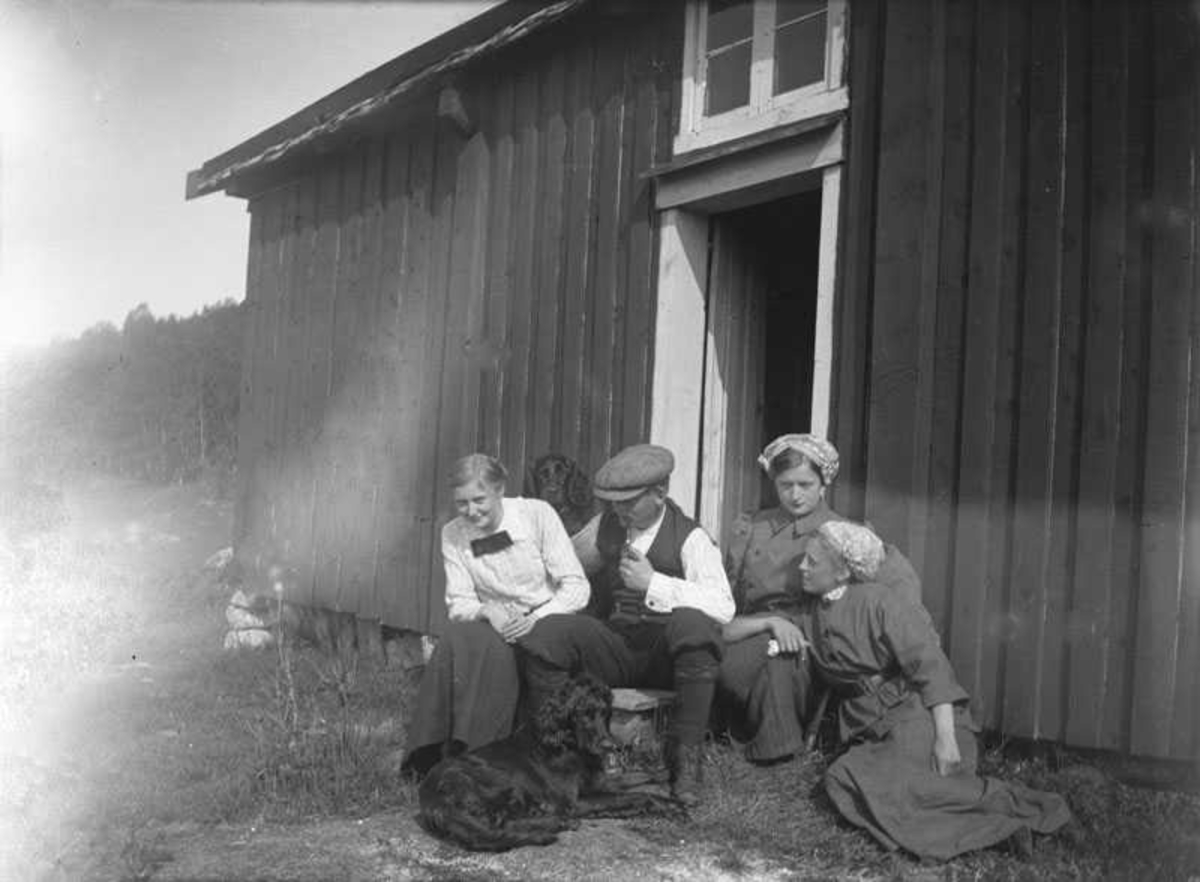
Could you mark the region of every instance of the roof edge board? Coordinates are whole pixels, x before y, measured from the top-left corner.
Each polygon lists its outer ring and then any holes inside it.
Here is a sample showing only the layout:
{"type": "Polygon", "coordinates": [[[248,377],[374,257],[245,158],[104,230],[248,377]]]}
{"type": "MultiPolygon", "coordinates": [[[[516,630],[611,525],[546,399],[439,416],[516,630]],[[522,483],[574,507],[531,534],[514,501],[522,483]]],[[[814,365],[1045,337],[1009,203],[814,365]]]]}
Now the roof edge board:
{"type": "MultiPolygon", "coordinates": [[[[478,39],[449,52],[439,60],[420,68],[385,87],[374,90],[338,110],[314,116],[312,112],[338,95],[425,50],[439,38],[418,47],[313,104],[288,119],[207,162],[201,168],[187,172],[185,198],[192,199],[227,188],[239,175],[274,164],[318,140],[332,135],[388,108],[411,93],[465,66],[477,58],[495,52],[572,13],[592,0],[558,0],[500,26],[484,39],[478,39]],[[289,127],[294,128],[307,114],[313,119],[290,135],[283,134],[289,127]]],[[[497,7],[509,12],[529,7],[518,2],[497,7]]],[[[477,25],[487,13],[460,26],[477,25]]]]}

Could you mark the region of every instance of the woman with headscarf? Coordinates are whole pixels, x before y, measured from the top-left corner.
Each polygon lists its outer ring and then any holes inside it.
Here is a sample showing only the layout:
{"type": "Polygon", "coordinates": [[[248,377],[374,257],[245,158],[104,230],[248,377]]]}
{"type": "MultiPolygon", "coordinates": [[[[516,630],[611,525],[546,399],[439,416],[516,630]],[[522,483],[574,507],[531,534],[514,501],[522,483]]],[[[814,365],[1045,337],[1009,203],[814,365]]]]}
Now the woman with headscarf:
{"type": "Polygon", "coordinates": [[[800,564],[805,593],[819,599],[813,612],[811,658],[823,680],[832,684],[839,698],[839,736],[849,747],[826,771],[824,787],[840,813],[852,823],[867,830],[886,849],[902,848],[918,856],[943,860],[1011,839],[1020,854],[1032,852],[1032,832],[1050,834],[1067,823],[1072,815],[1060,795],[976,775],[976,727],[967,708],[967,694],[958,683],[927,618],[877,579],[885,557],[885,546],[869,528],[848,522],[827,522],[819,527],[800,564]]]}
{"type": "MultiPolygon", "coordinates": [[[[826,439],[812,434],[786,434],[770,442],[757,460],[774,485],[779,505],[736,520],[725,563],[737,605],[736,618],[724,627],[725,651],[718,679],[718,698],[734,736],[745,743],[746,757],[755,763],[783,761],[802,750],[816,703],[806,652],[811,605],[802,591],[798,564],[811,537],[822,524],[842,519],[827,504],[826,495],[839,470],[839,452],[826,439]]],[[[920,605],[920,582],[908,561],[896,549],[890,549],[883,580],[910,602],[920,605]]]]}
{"type": "Polygon", "coordinates": [[[420,775],[446,754],[472,749],[510,735],[519,696],[519,674],[513,646],[521,646],[547,616],[575,613],[585,608],[590,596],[590,587],[558,514],[543,500],[504,496],[508,472],[498,460],[482,454],[472,454],[456,461],[449,479],[458,516],[442,527],[441,545],[446,577],[446,599],[449,622],[423,674],[408,737],[409,750],[404,766],[420,775]]]}

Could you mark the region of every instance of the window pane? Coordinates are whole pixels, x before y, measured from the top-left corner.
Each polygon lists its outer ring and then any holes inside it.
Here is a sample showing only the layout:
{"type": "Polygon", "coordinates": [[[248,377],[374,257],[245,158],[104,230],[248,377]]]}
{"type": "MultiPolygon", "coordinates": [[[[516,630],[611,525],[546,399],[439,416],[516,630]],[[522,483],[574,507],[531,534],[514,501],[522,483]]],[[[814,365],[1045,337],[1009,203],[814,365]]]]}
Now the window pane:
{"type": "Polygon", "coordinates": [[[707,51],[712,51],[721,47],[752,37],[753,5],[749,0],[709,0],[707,28],[707,51]]]}
{"type": "Polygon", "coordinates": [[[827,7],[827,0],[777,0],[776,13],[776,25],[781,25],[815,13],[825,11],[827,7]]]}
{"type": "Polygon", "coordinates": [[[822,81],[825,75],[826,15],[822,14],[778,29],[775,36],[775,76],[773,94],[777,95],[790,90],[822,81]]]}
{"type": "Polygon", "coordinates": [[[751,43],[744,43],[708,58],[706,115],[715,115],[748,104],[750,87],[751,43]]]}

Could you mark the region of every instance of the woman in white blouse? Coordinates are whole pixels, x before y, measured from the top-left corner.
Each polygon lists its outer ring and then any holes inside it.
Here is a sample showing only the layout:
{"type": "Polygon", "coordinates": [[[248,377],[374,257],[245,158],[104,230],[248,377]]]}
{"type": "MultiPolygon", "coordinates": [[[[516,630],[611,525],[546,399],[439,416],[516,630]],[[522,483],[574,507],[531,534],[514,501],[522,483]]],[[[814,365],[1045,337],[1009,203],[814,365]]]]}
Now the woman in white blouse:
{"type": "Polygon", "coordinates": [[[513,646],[521,643],[547,615],[575,613],[588,605],[590,587],[556,511],[543,500],[504,496],[508,473],[500,461],[482,454],[472,454],[456,462],[449,477],[458,516],[442,528],[442,548],[446,577],[446,599],[449,622],[423,674],[409,734],[406,767],[421,775],[446,754],[469,750],[510,734],[519,694],[519,676],[513,646]]]}

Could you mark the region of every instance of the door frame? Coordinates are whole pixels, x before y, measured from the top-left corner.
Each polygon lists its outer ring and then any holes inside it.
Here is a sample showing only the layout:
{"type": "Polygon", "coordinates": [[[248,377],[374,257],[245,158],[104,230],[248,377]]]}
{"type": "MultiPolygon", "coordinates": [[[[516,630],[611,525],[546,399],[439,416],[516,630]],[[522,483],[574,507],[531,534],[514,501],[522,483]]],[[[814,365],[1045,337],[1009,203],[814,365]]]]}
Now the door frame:
{"type": "Polygon", "coordinates": [[[650,434],[650,441],[672,449],[677,461],[671,482],[671,495],[684,511],[694,515],[711,534],[720,539],[722,465],[716,458],[701,462],[701,438],[724,439],[725,424],[705,424],[704,398],[722,394],[719,375],[705,377],[706,351],[712,342],[707,313],[707,291],[711,213],[764,202],[779,196],[779,185],[804,179],[799,189],[819,188],[822,192],[810,431],[826,437],[831,421],[834,342],[834,301],[837,284],[842,179],[843,175],[841,123],[804,139],[782,179],[777,161],[764,169],[751,161],[718,169],[703,169],[658,186],[656,203],[659,209],[659,255],[650,434]]]}

